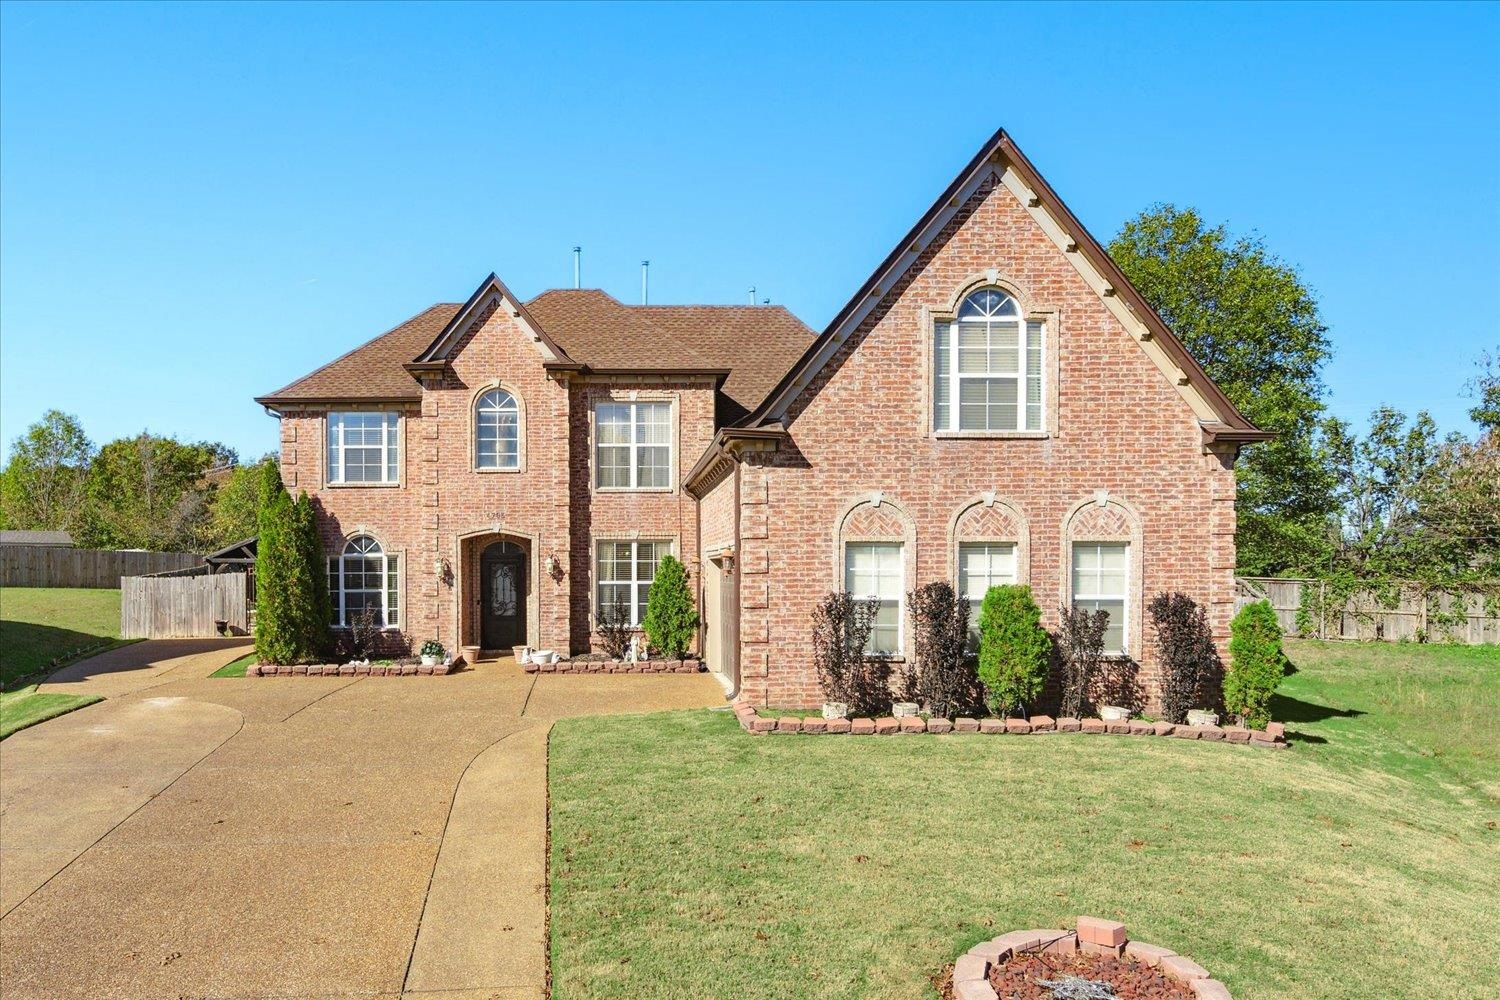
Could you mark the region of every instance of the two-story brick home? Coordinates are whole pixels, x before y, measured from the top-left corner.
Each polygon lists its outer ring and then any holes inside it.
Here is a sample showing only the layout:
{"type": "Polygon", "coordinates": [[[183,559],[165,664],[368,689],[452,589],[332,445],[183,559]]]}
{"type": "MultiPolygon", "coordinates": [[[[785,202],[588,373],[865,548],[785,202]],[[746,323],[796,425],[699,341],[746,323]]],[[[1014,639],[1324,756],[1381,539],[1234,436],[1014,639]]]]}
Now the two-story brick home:
{"type": "Polygon", "coordinates": [[[281,420],[282,474],[289,489],[309,491],[321,508],[338,624],[370,606],[399,640],[502,650],[521,643],[575,654],[593,648],[600,602],[622,600],[638,621],[657,560],[669,550],[686,562],[701,599],[704,657],[726,684],[757,704],[806,705],[822,700],[810,654],[810,612],[828,590],[845,589],[881,602],[871,652],[899,659],[912,653],[905,594],[920,583],[947,578],[974,601],[993,583],[1029,582],[1050,619],[1069,601],[1110,611],[1110,650],[1138,665],[1148,695],[1157,683],[1142,608],[1153,593],[1179,589],[1205,604],[1222,641],[1233,603],[1235,459],[1241,445],[1267,438],[1234,408],[1002,130],[964,168],[820,335],[778,306],[628,306],[597,290],[551,290],[522,302],[493,274],[462,304],[438,304],[260,401],[281,420]]]}

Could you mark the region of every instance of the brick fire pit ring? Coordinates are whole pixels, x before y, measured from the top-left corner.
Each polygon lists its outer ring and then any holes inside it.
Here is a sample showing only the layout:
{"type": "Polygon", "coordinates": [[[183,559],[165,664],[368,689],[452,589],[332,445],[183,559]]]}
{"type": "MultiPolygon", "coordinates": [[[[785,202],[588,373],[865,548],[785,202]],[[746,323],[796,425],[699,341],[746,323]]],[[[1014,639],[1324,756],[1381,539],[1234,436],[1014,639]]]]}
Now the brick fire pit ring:
{"type": "Polygon", "coordinates": [[[1195,962],[1168,949],[1128,939],[1124,923],[1080,915],[1075,930],[1041,929],[1013,931],[976,945],[956,960],[952,976],[953,996],[958,1000],[997,1000],[997,995],[989,980],[990,970],[1019,955],[1034,951],[1063,956],[1079,952],[1130,959],[1152,968],[1158,968],[1169,976],[1180,981],[1200,1000],[1232,1000],[1228,988],[1195,962]]]}

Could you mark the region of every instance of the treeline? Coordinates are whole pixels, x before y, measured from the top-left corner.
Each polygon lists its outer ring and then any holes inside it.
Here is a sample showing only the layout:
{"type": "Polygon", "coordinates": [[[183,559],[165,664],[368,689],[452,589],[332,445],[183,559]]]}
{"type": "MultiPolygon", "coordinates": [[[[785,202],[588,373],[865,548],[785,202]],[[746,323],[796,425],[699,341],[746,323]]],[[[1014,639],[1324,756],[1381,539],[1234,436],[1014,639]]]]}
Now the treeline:
{"type": "Polygon", "coordinates": [[[1393,593],[1399,583],[1430,589],[1500,591],[1500,367],[1500,351],[1475,358],[1475,376],[1452,391],[1468,393],[1478,433],[1441,435],[1427,411],[1411,415],[1394,406],[1377,407],[1364,430],[1328,416],[1322,369],[1333,353],[1315,296],[1296,270],[1274,257],[1259,238],[1233,237],[1224,226],[1209,227],[1195,210],[1157,206],[1128,221],[1108,248],[1123,270],[1240,410],[1260,427],[1278,432],[1277,440],[1247,448],[1237,464],[1238,564],[1240,575],[1317,577],[1331,582],[1330,601],[1362,589],[1393,593]]]}
{"type": "Polygon", "coordinates": [[[234,450],[218,442],[185,442],[145,432],[95,447],[76,417],[52,409],[13,442],[10,457],[0,477],[0,528],[67,531],[81,548],[208,552],[256,535],[264,466],[271,463],[270,456],[245,465],[234,450]]]}

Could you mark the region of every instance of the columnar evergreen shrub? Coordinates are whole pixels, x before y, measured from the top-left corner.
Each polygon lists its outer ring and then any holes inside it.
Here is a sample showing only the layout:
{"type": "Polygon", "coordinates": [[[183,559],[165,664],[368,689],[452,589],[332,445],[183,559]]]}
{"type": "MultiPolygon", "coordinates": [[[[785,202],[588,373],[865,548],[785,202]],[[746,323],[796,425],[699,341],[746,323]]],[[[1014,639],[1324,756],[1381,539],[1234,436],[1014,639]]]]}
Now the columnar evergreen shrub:
{"type": "Polygon", "coordinates": [[[1062,685],[1061,714],[1066,717],[1080,718],[1088,704],[1090,685],[1099,674],[1104,654],[1104,638],[1109,622],[1109,612],[1101,610],[1094,611],[1063,604],[1059,610],[1060,620],[1058,647],[1062,665],[1062,685]]]}
{"type": "Polygon", "coordinates": [[[648,592],[647,607],[642,625],[651,646],[670,658],[679,659],[694,644],[700,620],[688,584],[688,574],[684,565],[669,552],[661,559],[648,592]]]}
{"type": "Polygon", "coordinates": [[[268,463],[262,480],[257,542],[255,649],[261,661],[280,664],[314,662],[324,656],[331,614],[325,561],[312,502],[305,493],[295,503],[282,485],[276,463],[268,463]]]}
{"type": "Polygon", "coordinates": [[[960,598],[948,582],[936,581],[910,592],[908,596],[915,641],[916,692],[931,714],[952,719],[971,711],[980,700],[977,672],[966,650],[970,609],[968,601],[960,598]]]}
{"type": "Polygon", "coordinates": [[[1232,621],[1229,647],[1231,664],[1224,680],[1224,702],[1228,712],[1241,718],[1243,724],[1255,728],[1262,728],[1270,721],[1269,702],[1285,672],[1286,662],[1281,643],[1283,634],[1271,605],[1264,600],[1244,606],[1232,621]]]}
{"type": "Polygon", "coordinates": [[[1186,713],[1197,705],[1204,679],[1212,668],[1215,652],[1205,609],[1186,595],[1175,593],[1160,593],[1146,605],[1153,627],[1163,677],[1161,699],[1163,716],[1167,722],[1180,724],[1186,720],[1186,713]]]}
{"type": "Polygon", "coordinates": [[[1021,711],[1041,695],[1047,673],[1052,641],[1040,624],[1041,614],[1028,585],[1003,585],[989,588],[981,604],[978,676],[985,687],[988,704],[995,714],[1005,716],[1021,711]]]}
{"type": "Polygon", "coordinates": [[[844,702],[852,713],[858,715],[883,714],[891,704],[885,664],[867,658],[866,649],[873,626],[876,610],[874,602],[856,599],[850,592],[830,592],[813,611],[813,646],[816,672],[829,702],[844,702]]]}

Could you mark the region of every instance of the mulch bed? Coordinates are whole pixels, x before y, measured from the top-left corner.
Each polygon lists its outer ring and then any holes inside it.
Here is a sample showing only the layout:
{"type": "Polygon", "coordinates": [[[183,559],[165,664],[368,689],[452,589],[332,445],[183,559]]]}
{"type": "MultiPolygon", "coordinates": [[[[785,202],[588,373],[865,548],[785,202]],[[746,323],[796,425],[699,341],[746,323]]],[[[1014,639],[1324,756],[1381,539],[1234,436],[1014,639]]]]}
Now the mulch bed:
{"type": "MultiPolygon", "coordinates": [[[[1111,983],[1119,1000],[1193,1000],[1194,994],[1189,986],[1157,969],[1129,959],[1080,953],[1061,955],[1030,952],[1019,956],[991,969],[989,980],[1000,1000],[1053,1000],[1054,992],[1037,984],[1037,980],[1056,981],[1067,975],[1111,983]]],[[[938,988],[943,1000],[953,1000],[951,967],[938,988]]]]}

